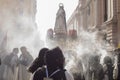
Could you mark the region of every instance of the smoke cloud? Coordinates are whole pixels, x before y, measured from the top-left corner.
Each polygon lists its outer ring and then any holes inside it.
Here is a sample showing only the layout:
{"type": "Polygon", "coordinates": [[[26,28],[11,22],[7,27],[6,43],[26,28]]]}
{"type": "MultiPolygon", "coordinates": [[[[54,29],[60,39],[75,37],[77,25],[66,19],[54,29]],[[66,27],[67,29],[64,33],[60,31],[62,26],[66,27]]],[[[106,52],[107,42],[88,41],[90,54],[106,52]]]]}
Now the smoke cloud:
{"type": "Polygon", "coordinates": [[[60,46],[64,53],[66,60],[65,66],[67,70],[68,69],[70,72],[75,73],[84,73],[89,66],[88,63],[89,65],[89,61],[92,56],[99,56],[100,58],[100,63],[103,64],[103,60],[105,56],[109,56],[113,57],[111,53],[107,51],[107,44],[108,44],[112,47],[110,48],[113,48],[113,46],[109,44],[104,38],[105,32],[97,30],[97,29],[93,31],[86,31],[82,29],[80,30],[80,34],[78,34],[78,38],[75,40],[71,40],[67,39],[67,41],[63,42],[64,40],[60,44],[63,44],[61,45],[63,46],[59,45],[59,41],[58,42],[54,40],[54,39],[47,42],[45,43],[49,44],[46,46],[50,47],[49,46],[55,47],[56,46],[60,46]]]}
{"type": "MultiPolygon", "coordinates": [[[[103,60],[105,56],[109,56],[113,57],[111,53],[107,51],[107,47],[108,41],[107,43],[105,39],[104,41],[104,33],[101,31],[97,30],[91,31],[93,32],[82,30],[84,29],[81,29],[80,34],[78,37],[78,39],[74,41],[69,42],[69,44],[74,44],[74,46],[71,46],[70,50],[65,52],[66,62],[66,68],[73,73],[82,73],[86,71],[86,70],[89,66],[88,67],[89,61],[91,56],[95,56],[96,55],[100,56],[100,63],[103,64],[103,60]]],[[[112,48],[114,47],[112,46],[111,46],[112,48]]]]}
{"type": "Polygon", "coordinates": [[[33,21],[31,16],[29,15],[18,14],[17,12],[17,14],[13,12],[11,12],[11,10],[6,8],[2,8],[0,15],[3,15],[1,16],[2,22],[1,20],[2,25],[0,27],[1,31],[0,29],[0,37],[2,38],[0,42],[1,45],[0,46],[4,46],[2,44],[3,42],[7,44],[4,44],[7,50],[7,53],[10,53],[14,47],[16,47],[20,48],[22,46],[26,46],[28,50],[32,55],[32,56],[36,57],[37,56],[40,49],[44,44],[42,40],[40,38],[40,34],[37,28],[35,21],[33,21]],[[7,38],[6,41],[4,40],[5,36],[7,38]]]}

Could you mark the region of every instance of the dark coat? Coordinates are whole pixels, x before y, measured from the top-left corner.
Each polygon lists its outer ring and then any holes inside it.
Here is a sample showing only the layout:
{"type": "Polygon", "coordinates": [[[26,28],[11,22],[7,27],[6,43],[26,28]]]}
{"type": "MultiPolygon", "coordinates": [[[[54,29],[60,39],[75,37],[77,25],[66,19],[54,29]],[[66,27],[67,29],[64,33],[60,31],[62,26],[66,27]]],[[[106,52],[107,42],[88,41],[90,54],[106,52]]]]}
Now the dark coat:
{"type": "Polygon", "coordinates": [[[120,80],[120,63],[118,66],[118,75],[117,80],[120,80]]]}
{"type": "MultiPolygon", "coordinates": [[[[45,77],[46,79],[46,73],[45,68],[40,68],[42,69],[37,70],[34,75],[33,78],[33,80],[44,80],[45,77]]],[[[64,74],[65,70],[61,70],[59,71],[49,78],[52,78],[54,80],[66,80],[65,73],[64,74]]],[[[49,75],[48,73],[49,76],[53,73],[55,72],[49,71],[49,75]]]]}
{"type": "Polygon", "coordinates": [[[43,60],[42,62],[40,58],[36,58],[28,69],[29,72],[34,73],[38,68],[43,66],[43,60]]]}

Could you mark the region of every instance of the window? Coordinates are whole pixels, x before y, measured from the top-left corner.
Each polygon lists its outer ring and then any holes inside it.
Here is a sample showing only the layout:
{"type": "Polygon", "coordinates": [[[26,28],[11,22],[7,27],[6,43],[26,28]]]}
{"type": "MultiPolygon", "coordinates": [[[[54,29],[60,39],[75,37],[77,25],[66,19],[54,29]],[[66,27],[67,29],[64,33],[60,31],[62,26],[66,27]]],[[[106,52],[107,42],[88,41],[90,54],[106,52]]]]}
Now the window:
{"type": "Polygon", "coordinates": [[[104,21],[107,21],[108,17],[108,0],[104,0],[104,21]]]}

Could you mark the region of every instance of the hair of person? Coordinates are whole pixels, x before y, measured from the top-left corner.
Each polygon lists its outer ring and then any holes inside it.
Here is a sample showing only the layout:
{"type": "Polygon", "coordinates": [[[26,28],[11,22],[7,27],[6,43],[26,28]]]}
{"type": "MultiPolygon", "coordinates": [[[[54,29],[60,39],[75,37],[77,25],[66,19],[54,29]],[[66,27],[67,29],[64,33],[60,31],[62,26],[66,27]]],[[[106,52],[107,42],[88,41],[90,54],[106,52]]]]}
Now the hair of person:
{"type": "Polygon", "coordinates": [[[46,53],[46,51],[50,50],[47,48],[42,48],[39,52],[39,54],[37,58],[36,58],[28,69],[29,72],[34,73],[38,68],[43,66],[44,64],[45,66],[44,60],[44,56],[46,53]]]}
{"type": "Polygon", "coordinates": [[[13,51],[17,51],[16,50],[18,51],[18,48],[13,48],[13,51]]]}
{"type": "Polygon", "coordinates": [[[55,68],[64,68],[64,63],[65,59],[62,51],[59,47],[56,47],[48,51],[47,52],[45,56],[45,62],[48,67],[55,68]]]}
{"type": "Polygon", "coordinates": [[[26,47],[24,46],[23,46],[19,49],[23,50],[24,48],[26,51],[26,47]]]}
{"type": "Polygon", "coordinates": [[[47,48],[43,48],[39,51],[38,58],[43,58],[46,53],[49,49],[47,48]]]}
{"type": "Polygon", "coordinates": [[[107,56],[105,56],[104,59],[104,63],[106,64],[110,63],[108,64],[112,64],[112,60],[111,57],[107,56]]]}

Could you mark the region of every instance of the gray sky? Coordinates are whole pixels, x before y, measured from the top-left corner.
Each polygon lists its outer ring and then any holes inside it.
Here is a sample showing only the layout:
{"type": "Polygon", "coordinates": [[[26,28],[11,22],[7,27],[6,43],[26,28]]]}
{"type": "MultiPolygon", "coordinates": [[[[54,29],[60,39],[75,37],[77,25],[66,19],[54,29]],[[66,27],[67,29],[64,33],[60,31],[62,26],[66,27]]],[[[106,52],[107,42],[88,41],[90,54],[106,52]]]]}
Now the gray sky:
{"type": "Polygon", "coordinates": [[[56,14],[59,7],[59,3],[63,3],[64,4],[64,8],[66,12],[66,19],[68,19],[76,7],[78,3],[78,0],[37,0],[37,8],[36,23],[37,21],[38,28],[40,32],[41,38],[43,41],[45,39],[45,35],[48,28],[53,28],[55,23],[56,14]]]}

